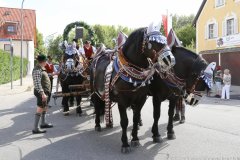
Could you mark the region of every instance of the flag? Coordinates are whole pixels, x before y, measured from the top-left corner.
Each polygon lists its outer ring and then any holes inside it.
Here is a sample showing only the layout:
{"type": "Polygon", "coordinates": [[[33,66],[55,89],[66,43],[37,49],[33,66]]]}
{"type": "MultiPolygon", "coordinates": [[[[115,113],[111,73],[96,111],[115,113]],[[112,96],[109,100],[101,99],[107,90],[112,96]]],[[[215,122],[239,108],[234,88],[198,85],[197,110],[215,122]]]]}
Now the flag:
{"type": "Polygon", "coordinates": [[[162,18],[163,26],[166,37],[168,36],[168,16],[166,15],[162,15],[162,18]]]}
{"type": "Polygon", "coordinates": [[[168,14],[168,18],[166,19],[168,19],[167,26],[168,30],[167,28],[167,33],[169,33],[172,28],[172,14],[168,14]]]}

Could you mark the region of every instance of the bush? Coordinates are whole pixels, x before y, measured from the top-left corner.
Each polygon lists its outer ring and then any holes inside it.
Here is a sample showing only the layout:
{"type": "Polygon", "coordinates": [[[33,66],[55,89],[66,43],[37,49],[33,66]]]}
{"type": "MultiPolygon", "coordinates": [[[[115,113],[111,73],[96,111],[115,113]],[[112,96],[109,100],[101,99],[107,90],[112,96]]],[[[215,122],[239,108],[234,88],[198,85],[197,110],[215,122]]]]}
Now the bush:
{"type": "MultiPolygon", "coordinates": [[[[7,52],[3,52],[5,51],[0,50],[0,84],[4,84],[10,82],[11,80],[11,75],[10,58],[10,54],[7,52]]],[[[14,56],[13,59],[13,80],[16,80],[20,78],[20,57],[14,56]]],[[[25,58],[23,58],[23,76],[26,76],[27,74],[27,70],[28,60],[25,58]]]]}

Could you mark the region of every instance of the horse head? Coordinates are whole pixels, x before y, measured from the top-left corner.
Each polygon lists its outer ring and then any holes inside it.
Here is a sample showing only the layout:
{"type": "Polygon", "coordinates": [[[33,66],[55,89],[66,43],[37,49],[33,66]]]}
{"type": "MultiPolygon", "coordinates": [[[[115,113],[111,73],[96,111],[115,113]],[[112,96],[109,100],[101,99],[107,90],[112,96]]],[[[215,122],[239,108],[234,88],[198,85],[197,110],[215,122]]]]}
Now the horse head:
{"type": "Polygon", "coordinates": [[[143,46],[145,47],[141,49],[150,57],[153,62],[153,63],[158,62],[158,71],[162,72],[166,72],[172,68],[175,64],[175,59],[170,49],[167,44],[167,40],[165,36],[162,35],[160,31],[161,23],[157,24],[159,25],[154,25],[152,22],[147,29],[147,34],[145,34],[143,46]]]}
{"type": "Polygon", "coordinates": [[[199,102],[204,94],[206,94],[206,89],[211,89],[212,87],[213,72],[216,66],[216,62],[211,62],[207,67],[205,66],[206,69],[200,70],[202,71],[198,74],[194,73],[192,79],[188,81],[190,85],[187,86],[186,91],[184,96],[186,101],[188,105],[189,104],[193,106],[196,106],[199,102]]]}
{"type": "Polygon", "coordinates": [[[74,41],[72,44],[68,44],[67,41],[64,41],[61,46],[61,47],[64,51],[63,65],[62,66],[64,72],[68,73],[73,72],[75,71],[78,64],[79,58],[79,53],[77,49],[76,48],[76,44],[74,41]]]}
{"type": "MultiPolygon", "coordinates": [[[[152,23],[146,28],[141,28],[137,30],[130,34],[125,43],[124,43],[122,48],[123,52],[128,59],[133,62],[139,66],[141,66],[144,68],[148,67],[149,62],[153,64],[155,64],[156,69],[162,72],[163,71],[167,71],[175,65],[175,59],[171,51],[168,47],[166,39],[166,37],[161,34],[160,30],[161,24],[155,25],[152,23]],[[135,52],[137,54],[132,54],[135,52]]],[[[120,46],[122,45],[120,42],[120,46]]]]}
{"type": "Polygon", "coordinates": [[[174,65],[174,70],[178,77],[185,80],[184,92],[185,90],[184,96],[186,103],[192,106],[196,106],[198,104],[202,97],[205,92],[206,94],[206,89],[209,88],[210,90],[212,84],[211,80],[213,75],[213,71],[216,65],[216,62],[208,64],[201,56],[193,52],[182,47],[173,47],[172,50],[177,62],[175,66],[174,65]]]}

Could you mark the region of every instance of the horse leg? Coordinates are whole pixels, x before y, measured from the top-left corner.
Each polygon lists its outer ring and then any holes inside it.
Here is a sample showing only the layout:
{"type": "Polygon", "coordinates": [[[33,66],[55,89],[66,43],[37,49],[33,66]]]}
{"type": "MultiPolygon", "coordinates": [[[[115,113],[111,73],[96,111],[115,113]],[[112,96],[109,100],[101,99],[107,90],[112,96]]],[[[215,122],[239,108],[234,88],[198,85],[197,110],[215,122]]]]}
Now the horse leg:
{"type": "Polygon", "coordinates": [[[76,112],[80,117],[82,114],[81,103],[81,99],[82,99],[81,95],[77,96],[76,97],[77,105],[76,112]]]}
{"type": "Polygon", "coordinates": [[[173,121],[174,111],[176,104],[176,97],[172,98],[169,100],[169,106],[168,115],[169,117],[167,129],[167,138],[170,140],[176,139],[176,138],[173,128],[173,121]]]}
{"type": "Polygon", "coordinates": [[[158,126],[158,122],[160,117],[161,111],[161,103],[160,99],[156,93],[154,96],[153,94],[153,100],[152,98],[153,106],[153,114],[154,122],[152,128],[153,137],[152,135],[153,141],[154,143],[158,143],[162,142],[162,139],[160,134],[159,133],[158,126]]]}
{"type": "Polygon", "coordinates": [[[70,96],[69,99],[70,107],[73,107],[74,105],[74,96],[70,96]]]}
{"type": "Polygon", "coordinates": [[[118,107],[120,115],[120,122],[122,129],[122,138],[121,136],[122,143],[121,152],[124,153],[129,153],[130,151],[130,147],[128,143],[127,131],[128,123],[128,119],[126,109],[126,107],[122,105],[118,104],[118,107]]]}
{"type": "MultiPolygon", "coordinates": [[[[63,112],[65,116],[69,115],[69,110],[68,101],[69,97],[65,97],[65,96],[62,98],[63,112]]],[[[68,93],[68,85],[64,84],[62,86],[62,93],[68,93]]]]}
{"type": "Polygon", "coordinates": [[[133,122],[132,137],[133,137],[131,141],[131,146],[136,147],[140,146],[138,135],[139,123],[140,122],[141,110],[146,101],[146,97],[141,97],[140,100],[142,101],[138,101],[141,103],[139,103],[134,106],[135,108],[133,110],[133,122]]]}
{"type": "Polygon", "coordinates": [[[100,102],[103,101],[95,94],[93,94],[91,98],[93,102],[95,111],[95,131],[99,131],[100,132],[101,130],[101,128],[100,121],[101,123],[100,119],[101,115],[105,112],[101,111],[103,110],[105,106],[104,102],[100,102]]]}
{"type": "MultiPolygon", "coordinates": [[[[139,115],[138,130],[139,128],[139,126],[143,126],[141,115],[141,111],[139,115]]],[[[136,106],[134,105],[132,105],[133,115],[136,113],[134,112],[136,112],[134,107],[136,106]]]]}

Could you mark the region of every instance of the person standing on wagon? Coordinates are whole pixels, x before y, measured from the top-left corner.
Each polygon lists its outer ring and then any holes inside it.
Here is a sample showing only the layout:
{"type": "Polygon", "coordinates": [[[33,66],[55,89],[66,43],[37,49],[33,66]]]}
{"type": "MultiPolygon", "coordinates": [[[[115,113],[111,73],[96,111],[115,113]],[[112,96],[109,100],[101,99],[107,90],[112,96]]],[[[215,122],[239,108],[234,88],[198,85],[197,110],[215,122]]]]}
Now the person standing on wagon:
{"type": "Polygon", "coordinates": [[[86,57],[88,61],[89,59],[89,61],[93,59],[91,58],[93,58],[95,53],[96,53],[96,48],[93,46],[92,46],[90,41],[85,41],[83,48],[82,47],[79,51],[85,56],[85,59],[86,57]]]}
{"type": "Polygon", "coordinates": [[[224,71],[223,78],[223,83],[224,85],[222,89],[222,94],[221,99],[225,99],[225,97],[228,101],[230,98],[230,91],[231,79],[231,75],[229,69],[225,69],[224,71]],[[226,94],[226,98],[225,96],[226,94]]]}
{"type": "Polygon", "coordinates": [[[47,131],[45,130],[41,130],[39,127],[39,121],[41,117],[41,123],[40,127],[43,128],[52,128],[53,126],[52,124],[48,123],[46,123],[45,118],[47,110],[48,100],[50,99],[48,99],[50,92],[51,86],[51,82],[46,71],[45,67],[47,59],[47,57],[43,54],[41,54],[37,56],[37,61],[38,63],[34,68],[32,72],[32,75],[34,87],[34,95],[36,96],[37,100],[37,108],[35,116],[34,127],[32,131],[33,134],[45,133],[47,131]]]}

